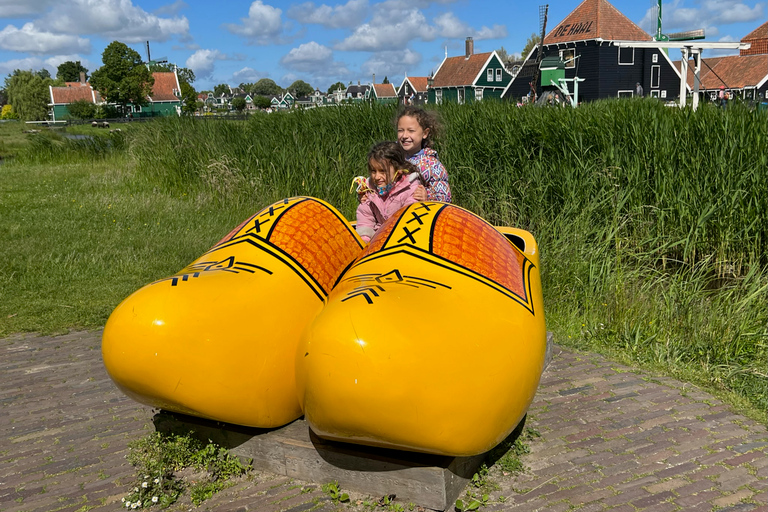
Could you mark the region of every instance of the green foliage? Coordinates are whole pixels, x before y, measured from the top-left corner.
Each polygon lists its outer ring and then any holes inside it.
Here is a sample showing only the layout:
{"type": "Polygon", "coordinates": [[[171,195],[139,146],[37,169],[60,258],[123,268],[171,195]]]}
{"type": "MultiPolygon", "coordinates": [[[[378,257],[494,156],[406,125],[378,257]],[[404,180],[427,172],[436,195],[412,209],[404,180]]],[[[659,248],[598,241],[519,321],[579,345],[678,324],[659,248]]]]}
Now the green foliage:
{"type": "Polygon", "coordinates": [[[252,98],[255,107],[263,109],[269,108],[271,105],[271,100],[264,96],[257,95],[252,98]]]}
{"type": "Polygon", "coordinates": [[[346,90],[347,86],[342,82],[336,82],[329,87],[326,94],[330,94],[340,89],[342,90],[346,90]]]}
{"type": "Polygon", "coordinates": [[[283,89],[272,80],[267,78],[263,78],[256,82],[252,87],[250,92],[253,94],[267,96],[275,95],[279,95],[283,93],[283,89]]]}
{"type": "Polygon", "coordinates": [[[241,97],[236,97],[232,100],[231,104],[233,108],[239,112],[240,112],[244,111],[247,105],[245,98],[241,97]]]}
{"type": "Polygon", "coordinates": [[[91,119],[95,118],[97,107],[94,103],[86,100],[78,100],[71,103],[67,107],[70,116],[76,119],[91,119]]]}
{"type": "Polygon", "coordinates": [[[129,443],[130,452],[127,457],[129,462],[136,467],[138,475],[137,484],[123,501],[127,508],[137,502],[139,507],[146,507],[158,504],[164,508],[174,503],[182,494],[187,487],[186,483],[177,477],[179,471],[189,468],[206,473],[190,486],[191,501],[197,506],[225,487],[228,479],[244,474],[248,469],[237,459],[222,448],[210,442],[206,444],[193,437],[191,433],[186,435],[164,434],[156,432],[129,443]]]}
{"type": "Polygon", "coordinates": [[[48,86],[52,84],[50,79],[41,77],[41,72],[25,71],[17,69],[5,79],[5,87],[8,97],[8,102],[21,119],[31,121],[48,119],[48,105],[50,98],[48,86]]]}
{"type": "Polygon", "coordinates": [[[323,492],[327,494],[334,503],[347,502],[349,501],[349,495],[341,491],[338,485],[338,481],[333,481],[322,485],[323,492]]]}
{"type": "Polygon", "coordinates": [[[225,94],[229,94],[230,92],[230,87],[226,84],[219,84],[214,87],[214,95],[215,97],[219,97],[225,94]]]}
{"type": "Polygon", "coordinates": [[[82,65],[80,61],[72,62],[74,61],[66,61],[59,65],[57,69],[57,78],[65,82],[80,82],[80,72],[85,73],[85,78],[88,82],[88,70],[82,65]]]}
{"type": "Polygon", "coordinates": [[[118,41],[114,41],[107,46],[102,54],[103,66],[94,71],[91,77],[90,83],[102,96],[109,103],[120,104],[125,112],[125,106],[131,103],[135,105],[147,105],[147,96],[151,95],[154,78],[143,62],[139,53],[118,41]]]}
{"type": "Polygon", "coordinates": [[[489,494],[484,494],[479,498],[475,496],[470,493],[468,493],[466,504],[462,499],[457,499],[456,502],[455,507],[458,512],[470,512],[478,509],[482,506],[486,506],[490,498],[489,494]]]}
{"type": "Polygon", "coordinates": [[[194,114],[198,107],[197,93],[193,87],[186,81],[182,81],[180,84],[181,91],[182,111],[185,114],[189,115],[194,114]]]}
{"type": "Polygon", "coordinates": [[[309,96],[314,93],[314,88],[309,84],[301,80],[296,80],[286,89],[296,98],[301,97],[305,97],[309,96]]]}

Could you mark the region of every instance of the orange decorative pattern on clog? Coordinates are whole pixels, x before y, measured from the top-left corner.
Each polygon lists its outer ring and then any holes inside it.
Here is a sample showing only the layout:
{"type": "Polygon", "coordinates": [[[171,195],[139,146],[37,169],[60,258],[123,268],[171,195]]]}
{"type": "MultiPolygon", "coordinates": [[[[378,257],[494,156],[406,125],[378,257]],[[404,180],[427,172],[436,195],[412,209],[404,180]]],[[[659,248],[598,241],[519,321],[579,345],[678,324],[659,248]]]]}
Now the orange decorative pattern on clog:
{"type": "Polygon", "coordinates": [[[361,245],[353,235],[349,226],[322,204],[313,200],[307,200],[291,206],[280,218],[269,237],[269,241],[286,252],[314,278],[327,294],[331,289],[340,274],[359,252],[361,245]]]}
{"type": "Polygon", "coordinates": [[[526,257],[512,246],[499,232],[479,218],[459,208],[450,207],[442,210],[435,221],[432,242],[432,253],[460,265],[500,284],[520,297],[526,297],[525,280],[523,272],[526,257]]]}

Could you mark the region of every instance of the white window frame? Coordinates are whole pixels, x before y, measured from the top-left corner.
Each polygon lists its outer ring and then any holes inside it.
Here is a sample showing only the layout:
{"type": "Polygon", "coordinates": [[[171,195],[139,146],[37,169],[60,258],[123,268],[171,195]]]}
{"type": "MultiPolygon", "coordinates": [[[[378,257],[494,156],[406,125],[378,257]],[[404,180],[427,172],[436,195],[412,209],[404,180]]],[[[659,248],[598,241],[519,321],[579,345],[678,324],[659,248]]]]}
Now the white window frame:
{"type": "Polygon", "coordinates": [[[768,90],[766,90],[765,94],[765,98],[768,99],[768,90]]]}
{"type": "Polygon", "coordinates": [[[652,63],[654,63],[654,64],[658,62],[658,54],[656,53],[655,52],[652,56],[652,63]]]}
{"type": "Polygon", "coordinates": [[[653,90],[653,88],[659,88],[660,84],[660,65],[651,65],[650,82],[650,86],[653,90]]]}
{"type": "Polygon", "coordinates": [[[500,68],[496,68],[495,72],[496,80],[497,82],[501,82],[503,80],[502,69],[500,68]]]}
{"type": "Polygon", "coordinates": [[[442,104],[442,89],[436,89],[435,92],[436,103],[438,104],[442,104]]]}
{"type": "Polygon", "coordinates": [[[661,90],[661,98],[666,98],[667,96],[667,91],[665,90],[661,90]]]}
{"type": "Polygon", "coordinates": [[[628,47],[626,48],[622,47],[618,47],[618,65],[634,65],[635,49],[634,47],[628,47]],[[627,53],[627,51],[631,51],[631,62],[622,62],[622,53],[627,53]],[[625,50],[625,52],[622,52],[622,50],[625,50]]]}
{"type": "Polygon", "coordinates": [[[634,93],[634,90],[619,90],[617,93],[617,97],[620,98],[629,98],[633,97],[634,93]]]}
{"type": "Polygon", "coordinates": [[[494,80],[494,71],[492,68],[488,68],[487,70],[486,79],[489,82],[493,82],[494,80]]]}
{"type": "Polygon", "coordinates": [[[571,48],[569,49],[564,49],[559,51],[559,55],[561,60],[566,63],[565,66],[566,69],[571,69],[575,68],[576,63],[575,58],[575,48],[571,48]],[[570,59],[570,62],[566,62],[566,61],[570,59]]]}
{"type": "Polygon", "coordinates": [[[464,104],[465,102],[465,89],[461,87],[457,88],[457,98],[458,104],[464,104]]]}
{"type": "Polygon", "coordinates": [[[650,96],[656,98],[660,97],[659,96],[659,90],[651,90],[650,92],[650,96]]]}
{"type": "Polygon", "coordinates": [[[479,87],[475,88],[475,101],[482,101],[483,99],[483,93],[484,91],[482,87],[479,87]]]}

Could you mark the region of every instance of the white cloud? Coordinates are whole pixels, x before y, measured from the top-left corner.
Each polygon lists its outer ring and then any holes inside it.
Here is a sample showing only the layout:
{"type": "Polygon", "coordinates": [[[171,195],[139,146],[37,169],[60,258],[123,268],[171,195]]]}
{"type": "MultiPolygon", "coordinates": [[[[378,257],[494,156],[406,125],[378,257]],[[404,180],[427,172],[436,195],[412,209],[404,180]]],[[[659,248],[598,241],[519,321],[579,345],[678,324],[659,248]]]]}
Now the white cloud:
{"type": "Polygon", "coordinates": [[[394,85],[399,86],[401,79],[396,77],[404,77],[407,70],[415,67],[421,62],[422,58],[420,54],[411,50],[407,49],[404,51],[390,51],[378,52],[374,54],[365,62],[361,66],[363,73],[369,76],[376,74],[378,83],[386,76],[394,85]]]}
{"type": "MultiPolygon", "coordinates": [[[[44,67],[44,62],[41,58],[35,57],[30,57],[23,59],[15,59],[4,62],[0,62],[0,75],[5,76],[11,74],[15,70],[38,70],[44,67]]],[[[48,69],[50,70],[53,77],[55,74],[55,70],[48,69]]]]}
{"type": "Polygon", "coordinates": [[[328,28],[349,28],[357,26],[365,19],[369,9],[368,0],[349,0],[346,4],[333,7],[323,4],[317,7],[313,2],[308,2],[293,6],[288,11],[286,15],[304,24],[318,24],[328,28]]]}
{"type": "Polygon", "coordinates": [[[303,44],[296,48],[291,49],[288,54],[281,58],[280,63],[289,70],[307,74],[316,78],[335,77],[349,76],[349,71],[344,64],[334,60],[333,51],[328,47],[321,45],[314,41],[303,44]]]}
{"type": "Polygon", "coordinates": [[[47,10],[50,6],[55,4],[58,0],[28,0],[24,1],[14,0],[0,0],[0,18],[18,18],[34,16],[41,14],[47,10]]]}
{"type": "Polygon", "coordinates": [[[153,14],[160,16],[165,15],[175,15],[184,9],[188,7],[188,4],[182,0],[176,0],[174,3],[162,6],[154,10],[153,14]]]}
{"type": "Polygon", "coordinates": [[[440,37],[449,38],[461,38],[472,37],[477,40],[488,39],[502,38],[507,36],[507,31],[504,25],[495,25],[491,28],[484,26],[478,30],[471,27],[459,19],[452,12],[447,12],[436,17],[435,22],[440,37]]]}
{"type": "Polygon", "coordinates": [[[266,77],[267,74],[258,71],[249,67],[245,67],[240,70],[234,73],[233,74],[233,81],[238,84],[243,83],[254,83],[260,79],[266,77]]]}
{"type": "Polygon", "coordinates": [[[46,54],[67,52],[74,53],[90,53],[91,47],[89,40],[81,38],[75,35],[62,35],[37,29],[33,23],[27,23],[20,29],[12,25],[6,26],[0,33],[0,49],[37,54],[46,54]]]}
{"type": "Polygon", "coordinates": [[[41,19],[40,24],[56,32],[67,34],[97,34],[107,38],[119,39],[127,43],[143,42],[147,40],[165,41],[175,36],[185,39],[189,38],[189,20],[185,17],[166,18],[151,14],[132,4],[131,0],[71,0],[66,2],[60,2],[45,16],[41,19]]]}
{"type": "MultiPolygon", "coordinates": [[[[664,33],[668,33],[696,29],[705,27],[705,33],[708,38],[718,34],[719,30],[715,27],[734,23],[755,22],[762,22],[765,16],[763,3],[756,3],[752,8],[739,0],[704,0],[699,7],[683,7],[684,0],[674,0],[670,3],[662,5],[662,29],[664,33]]],[[[655,33],[657,21],[656,14],[657,9],[653,7],[647,11],[643,19],[639,22],[639,26],[650,33],[655,33]]]]}
{"type": "Polygon", "coordinates": [[[421,39],[426,41],[434,39],[436,32],[435,28],[429,25],[422,12],[414,9],[407,10],[406,12],[388,11],[378,9],[370,23],[362,24],[348,37],[336,46],[336,49],[350,51],[372,51],[403,50],[412,39],[421,39]]]}
{"type": "Polygon", "coordinates": [[[281,17],[282,10],[265,4],[260,0],[257,0],[251,4],[247,18],[241,18],[242,24],[224,24],[224,28],[234,34],[246,37],[254,43],[259,44],[268,44],[280,36],[283,30],[283,25],[281,17]]]}
{"type": "Polygon", "coordinates": [[[185,66],[193,71],[197,78],[203,79],[212,77],[215,65],[215,61],[220,60],[226,60],[226,55],[217,50],[202,49],[197,51],[186,60],[185,66]]]}

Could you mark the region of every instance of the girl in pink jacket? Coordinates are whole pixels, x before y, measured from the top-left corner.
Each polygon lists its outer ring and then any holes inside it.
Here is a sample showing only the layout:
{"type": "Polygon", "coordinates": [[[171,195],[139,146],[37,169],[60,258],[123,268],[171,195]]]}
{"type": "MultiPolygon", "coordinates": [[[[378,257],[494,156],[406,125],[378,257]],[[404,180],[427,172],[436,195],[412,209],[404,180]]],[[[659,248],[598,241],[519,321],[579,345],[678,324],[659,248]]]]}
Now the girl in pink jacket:
{"type": "Polygon", "coordinates": [[[384,222],[388,218],[400,209],[417,201],[413,196],[414,191],[423,183],[419,169],[406,160],[406,154],[402,147],[396,142],[382,142],[373,146],[368,155],[368,167],[370,176],[359,191],[366,191],[365,195],[357,209],[356,216],[357,220],[356,229],[358,233],[365,242],[369,241],[384,222]]]}

